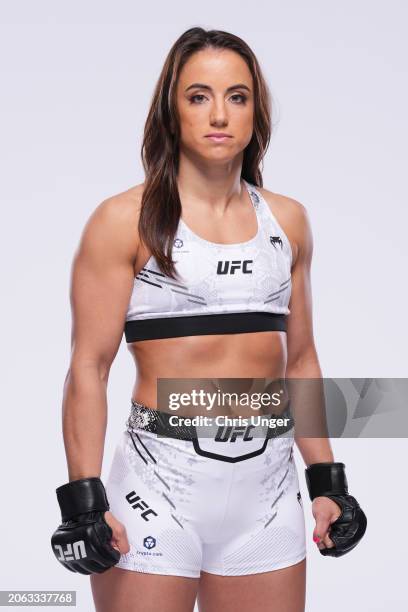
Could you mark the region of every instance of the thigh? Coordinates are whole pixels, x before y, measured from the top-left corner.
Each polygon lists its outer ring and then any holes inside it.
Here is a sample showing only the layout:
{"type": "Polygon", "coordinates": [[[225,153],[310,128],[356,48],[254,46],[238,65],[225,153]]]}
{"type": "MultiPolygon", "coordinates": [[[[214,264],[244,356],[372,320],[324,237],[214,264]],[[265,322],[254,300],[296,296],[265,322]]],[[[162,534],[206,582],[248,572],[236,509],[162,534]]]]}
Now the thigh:
{"type": "Polygon", "coordinates": [[[101,574],[91,574],[90,579],[96,612],[156,612],[193,612],[199,579],[177,576],[149,574],[114,567],[101,574]]]}
{"type": "Polygon", "coordinates": [[[306,571],[306,558],[301,561],[289,567],[264,573],[240,576],[223,576],[202,572],[198,592],[198,604],[200,612],[234,612],[238,611],[243,612],[304,612],[305,606],[306,571]]]}

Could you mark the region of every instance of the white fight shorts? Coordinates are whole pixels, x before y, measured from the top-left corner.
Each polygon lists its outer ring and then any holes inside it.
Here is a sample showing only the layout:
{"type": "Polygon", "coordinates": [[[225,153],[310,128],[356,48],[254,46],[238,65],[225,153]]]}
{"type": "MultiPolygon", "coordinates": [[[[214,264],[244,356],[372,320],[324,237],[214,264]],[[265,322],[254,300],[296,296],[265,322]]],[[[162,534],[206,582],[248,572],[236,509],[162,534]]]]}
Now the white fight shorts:
{"type": "Polygon", "coordinates": [[[132,401],[131,413],[116,448],[106,487],[111,512],[126,528],[130,549],[129,553],[121,555],[117,567],[138,572],[199,578],[201,570],[224,576],[255,574],[282,568],[298,563],[306,557],[304,516],[296,466],[293,457],[293,430],[276,437],[255,437],[238,428],[215,428],[214,435],[192,440],[181,432],[174,438],[160,436],[151,424],[154,415],[164,414],[132,401]]]}

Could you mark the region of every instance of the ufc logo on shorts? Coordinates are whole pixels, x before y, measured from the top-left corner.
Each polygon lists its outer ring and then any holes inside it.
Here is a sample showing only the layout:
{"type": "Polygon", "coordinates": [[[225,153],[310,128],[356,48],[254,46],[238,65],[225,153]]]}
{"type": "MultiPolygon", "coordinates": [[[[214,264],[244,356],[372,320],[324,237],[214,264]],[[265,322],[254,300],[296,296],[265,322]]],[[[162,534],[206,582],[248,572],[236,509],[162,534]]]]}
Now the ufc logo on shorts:
{"type": "Polygon", "coordinates": [[[126,495],[126,499],[129,503],[133,509],[137,509],[142,510],[141,515],[145,521],[149,521],[148,514],[152,514],[157,517],[158,515],[153,509],[149,507],[147,503],[138,496],[135,491],[132,491],[126,495]]]}
{"type": "Polygon", "coordinates": [[[61,545],[54,545],[54,548],[57,554],[58,561],[67,561],[78,560],[87,557],[85,545],[84,541],[81,540],[68,545],[67,543],[65,551],[63,549],[61,545]]]}
{"type": "Polygon", "coordinates": [[[217,274],[221,275],[224,274],[234,274],[237,270],[242,270],[242,273],[247,274],[251,274],[253,270],[249,268],[249,265],[253,263],[253,260],[242,260],[244,261],[236,260],[233,261],[218,261],[217,270],[217,274]]]}
{"type": "Polygon", "coordinates": [[[249,425],[247,426],[220,426],[215,437],[215,441],[224,442],[235,442],[237,438],[241,438],[245,441],[249,441],[254,438],[250,435],[250,430],[256,426],[252,425],[249,425]]]}

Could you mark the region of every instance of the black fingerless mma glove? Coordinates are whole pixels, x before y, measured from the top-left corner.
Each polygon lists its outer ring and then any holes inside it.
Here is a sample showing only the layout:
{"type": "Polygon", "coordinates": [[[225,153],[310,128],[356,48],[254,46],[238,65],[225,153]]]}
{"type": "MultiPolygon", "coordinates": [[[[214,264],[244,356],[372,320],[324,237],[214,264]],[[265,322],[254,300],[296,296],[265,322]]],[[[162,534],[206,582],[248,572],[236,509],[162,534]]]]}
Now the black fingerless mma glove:
{"type": "Polygon", "coordinates": [[[120,558],[120,552],[111,546],[112,530],[104,518],[104,513],[110,509],[104,486],[99,477],[92,477],[72,481],[56,489],[57,497],[61,512],[62,522],[51,538],[52,549],[59,562],[70,571],[86,574],[97,573],[102,573],[117,563],[120,558]]]}
{"type": "Polygon", "coordinates": [[[306,481],[311,501],[320,495],[330,498],[338,504],[342,512],[338,519],[331,524],[329,535],[335,546],[331,548],[318,549],[323,556],[339,557],[352,550],[362,538],[366,530],[367,524],[366,516],[355,498],[348,494],[348,485],[345,472],[345,464],[340,462],[325,462],[312,464],[305,470],[306,481]]]}

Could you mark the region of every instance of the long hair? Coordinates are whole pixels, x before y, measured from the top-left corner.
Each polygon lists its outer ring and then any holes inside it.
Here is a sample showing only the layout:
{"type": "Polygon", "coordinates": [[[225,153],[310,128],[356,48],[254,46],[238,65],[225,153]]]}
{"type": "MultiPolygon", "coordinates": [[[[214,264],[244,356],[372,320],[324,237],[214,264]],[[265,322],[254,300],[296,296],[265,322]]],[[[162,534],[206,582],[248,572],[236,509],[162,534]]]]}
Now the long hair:
{"type": "Polygon", "coordinates": [[[228,32],[217,30],[207,31],[200,27],[193,27],[184,32],[175,42],[169,52],[155,88],[145,126],[141,154],[145,177],[139,222],[139,235],[141,240],[155,258],[162,273],[176,280],[177,273],[172,257],[172,247],[182,210],[176,179],[179,165],[179,141],[180,133],[176,103],[176,88],[180,71],[191,55],[200,50],[208,48],[233,50],[245,60],[252,75],[254,86],[254,126],[252,138],[244,150],[241,177],[251,183],[261,187],[263,183],[260,165],[268,147],[271,135],[271,107],[270,94],[255,55],[248,45],[240,38],[228,32]]]}

